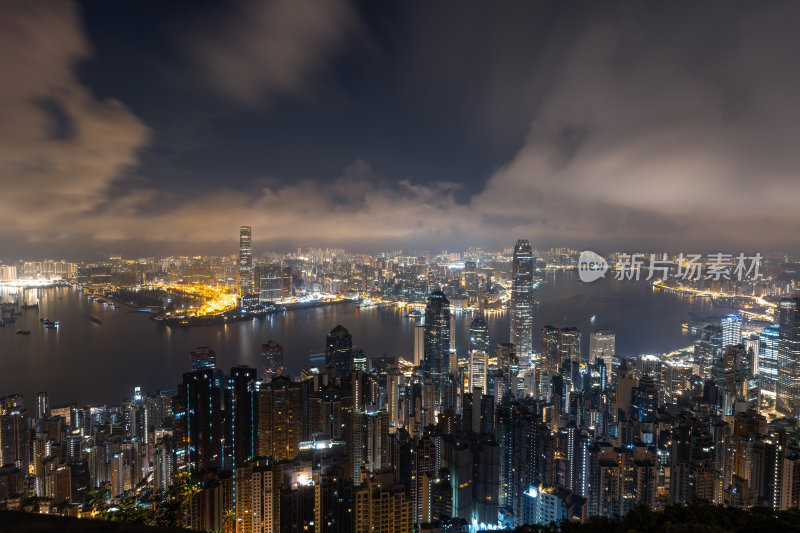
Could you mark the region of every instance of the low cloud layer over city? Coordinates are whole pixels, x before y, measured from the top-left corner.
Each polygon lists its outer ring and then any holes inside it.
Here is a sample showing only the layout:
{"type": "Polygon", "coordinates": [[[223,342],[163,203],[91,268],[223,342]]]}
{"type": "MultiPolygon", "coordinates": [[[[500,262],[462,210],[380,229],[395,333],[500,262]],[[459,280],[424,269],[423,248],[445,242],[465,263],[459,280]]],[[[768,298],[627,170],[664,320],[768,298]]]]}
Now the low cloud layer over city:
{"type": "Polygon", "coordinates": [[[106,253],[233,251],[237,227],[249,223],[258,247],[329,243],[355,247],[448,247],[449,243],[509,247],[520,235],[545,245],[731,249],[794,248],[800,224],[800,151],[795,147],[800,123],[797,21],[800,5],[788,3],[719,3],[646,5],[622,2],[612,9],[590,4],[408,5],[389,15],[368,12],[369,7],[330,0],[323,2],[241,2],[238,9],[219,17],[212,4],[199,5],[184,17],[139,8],[136,16],[105,19],[100,7],[66,2],[5,2],[0,8],[0,67],[5,74],[0,103],[0,255],[35,254],[44,244],[78,256],[106,253]],[[151,44],[132,53],[124,41],[141,19],[151,26],[141,36],[151,44]]]}

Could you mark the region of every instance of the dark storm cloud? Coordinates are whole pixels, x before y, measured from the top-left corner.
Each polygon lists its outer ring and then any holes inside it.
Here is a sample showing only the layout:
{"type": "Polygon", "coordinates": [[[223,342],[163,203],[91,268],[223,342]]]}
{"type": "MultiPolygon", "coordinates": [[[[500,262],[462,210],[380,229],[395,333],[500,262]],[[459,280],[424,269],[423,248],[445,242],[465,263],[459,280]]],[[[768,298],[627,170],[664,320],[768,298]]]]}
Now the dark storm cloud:
{"type": "MultiPolygon", "coordinates": [[[[471,137],[489,153],[508,153],[503,165],[477,185],[450,173],[426,179],[374,166],[346,136],[337,140],[352,161],[338,171],[289,181],[275,174],[268,161],[246,171],[259,178],[243,188],[240,183],[198,187],[183,195],[137,178],[137,165],[152,139],[151,131],[119,101],[99,99],[74,75],[77,63],[92,59],[76,10],[67,3],[4,3],[0,17],[0,64],[10,75],[0,94],[0,177],[3,189],[0,234],[1,241],[67,242],[124,252],[125,241],[196,244],[227,242],[240,224],[251,223],[258,240],[273,243],[398,244],[451,247],[464,244],[504,246],[522,235],[541,245],[666,247],[681,250],[708,248],[796,247],[800,221],[800,151],[796,147],[800,117],[799,37],[795,29],[799,3],[637,3],[405,4],[380,22],[341,1],[242,3],[215,24],[201,17],[183,42],[194,61],[186,69],[204,73],[204,89],[252,112],[274,114],[276,97],[314,95],[318,106],[327,102],[329,88],[317,77],[341,60],[364,61],[363,43],[369,42],[369,68],[392,87],[384,93],[370,94],[363,104],[397,110],[405,121],[422,129],[435,122],[448,126],[453,134],[471,137]]],[[[388,113],[386,124],[373,132],[384,153],[402,152],[388,113]]],[[[329,147],[298,142],[290,150],[300,163],[329,147]]],[[[447,140],[432,138],[429,151],[437,151],[447,140]]],[[[313,130],[318,124],[306,121],[295,128],[313,130]]]]}
{"type": "Polygon", "coordinates": [[[590,26],[571,46],[552,90],[540,105],[524,147],[513,160],[489,180],[485,191],[472,201],[492,212],[547,218],[546,224],[533,221],[518,230],[550,239],[638,242],[675,247],[740,243],[782,246],[794,244],[800,222],[796,206],[800,196],[800,155],[795,147],[800,109],[791,95],[800,90],[800,77],[794,65],[799,42],[793,29],[799,7],[792,4],[746,5],[693,5],[690,17],[680,4],[670,3],[615,12],[607,21],[590,26]],[[581,132],[579,144],[572,142],[575,130],[581,132]]]}

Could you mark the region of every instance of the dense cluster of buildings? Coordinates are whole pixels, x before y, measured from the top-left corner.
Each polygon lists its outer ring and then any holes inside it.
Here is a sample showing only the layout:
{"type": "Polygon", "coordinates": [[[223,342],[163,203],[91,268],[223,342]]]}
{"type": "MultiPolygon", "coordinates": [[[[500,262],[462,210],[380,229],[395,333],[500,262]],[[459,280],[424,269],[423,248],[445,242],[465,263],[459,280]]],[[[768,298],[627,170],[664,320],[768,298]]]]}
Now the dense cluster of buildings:
{"type": "MultiPolygon", "coordinates": [[[[135,393],[120,406],[50,406],[46,392],[27,403],[17,394],[0,399],[0,508],[78,515],[87,499],[101,490],[112,500],[134,495],[140,506],[152,505],[152,491],[169,488],[175,473],[189,472],[197,489],[188,506],[192,529],[237,532],[315,531],[320,532],[474,532],[592,517],[619,517],[640,504],[656,510],[672,503],[702,500],[743,508],[759,505],[800,509],[800,446],[796,434],[800,405],[800,297],[783,297],[775,310],[775,323],[756,327],[731,314],[701,331],[693,348],[677,358],[666,356],[617,357],[613,330],[589,331],[589,349],[581,345],[581,332],[573,327],[549,326],[533,331],[536,266],[529,242],[520,239],[513,248],[508,290],[511,319],[507,338],[490,339],[484,314],[476,312],[470,326],[468,350],[458,353],[453,342],[451,296],[473,298],[480,308],[492,281],[466,261],[457,286],[444,283],[431,290],[424,275],[425,321],[415,328],[413,360],[365,356],[344,326],[338,325],[327,334],[324,366],[304,368],[298,376],[285,376],[282,347],[274,340],[262,345],[262,367],[219,368],[212,348],[196,348],[176,392],[135,393]]],[[[249,228],[243,227],[238,265],[242,295],[283,290],[283,265],[252,265],[249,228]]],[[[375,265],[418,272],[428,263],[375,265]]]]}
{"type": "MultiPolygon", "coordinates": [[[[534,250],[527,241],[521,240],[514,247],[498,251],[470,248],[462,252],[443,250],[436,253],[398,250],[374,254],[353,253],[340,249],[299,249],[286,253],[254,253],[252,229],[249,225],[239,228],[238,254],[225,256],[180,256],[128,259],[117,256],[100,261],[76,263],[62,260],[0,261],[0,283],[33,286],[59,282],[77,283],[112,298],[125,294],[123,301],[130,301],[130,293],[152,289],[211,288],[236,295],[241,306],[250,308],[278,302],[318,300],[361,300],[425,304],[430,293],[438,288],[446,295],[452,309],[508,310],[513,327],[509,340],[523,352],[536,351],[537,344],[532,333],[528,309],[533,303],[533,290],[545,269],[576,269],[581,252],[566,248],[534,250]]],[[[662,289],[716,297],[749,298],[747,302],[761,308],[763,298],[773,303],[800,290],[796,274],[798,265],[783,254],[767,254],[760,266],[760,277],[754,280],[694,278],[687,280],[672,278],[661,281],[662,289]]],[[[680,270],[682,254],[672,254],[667,259],[674,270],[680,270]]],[[[615,266],[625,254],[617,252],[608,256],[609,265],[615,266]]],[[[758,308],[741,311],[750,316],[758,315],[758,308]]],[[[652,254],[642,252],[633,255],[648,257],[652,254]]]]}

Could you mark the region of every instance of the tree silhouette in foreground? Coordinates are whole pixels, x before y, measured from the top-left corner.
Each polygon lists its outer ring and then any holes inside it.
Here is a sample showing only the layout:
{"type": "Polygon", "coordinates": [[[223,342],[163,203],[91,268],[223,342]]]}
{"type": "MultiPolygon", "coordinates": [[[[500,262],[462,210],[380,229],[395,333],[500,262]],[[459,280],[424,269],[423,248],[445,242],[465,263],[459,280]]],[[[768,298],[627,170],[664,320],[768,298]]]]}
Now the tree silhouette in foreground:
{"type": "Polygon", "coordinates": [[[159,489],[154,492],[152,498],[152,505],[141,505],[140,501],[136,495],[123,497],[113,505],[110,501],[110,493],[107,489],[95,492],[90,495],[84,507],[84,511],[90,516],[104,519],[125,524],[137,524],[178,528],[185,528],[189,526],[187,518],[189,503],[192,495],[199,490],[191,481],[191,475],[187,473],[179,473],[173,479],[173,484],[166,491],[159,489]]]}

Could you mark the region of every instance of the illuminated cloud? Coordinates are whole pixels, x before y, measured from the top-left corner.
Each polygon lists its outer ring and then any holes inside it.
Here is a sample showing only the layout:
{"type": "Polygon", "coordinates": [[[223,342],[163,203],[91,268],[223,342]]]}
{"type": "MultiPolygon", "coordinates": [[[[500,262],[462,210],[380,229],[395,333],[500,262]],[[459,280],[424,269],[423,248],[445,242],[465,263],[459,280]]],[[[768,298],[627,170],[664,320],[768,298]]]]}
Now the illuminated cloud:
{"type": "MultiPolygon", "coordinates": [[[[458,46],[483,14],[464,15],[446,26],[424,16],[426,30],[410,34],[399,91],[412,103],[426,98],[453,106],[480,135],[506,137],[528,123],[528,134],[501,167],[472,183],[452,175],[421,179],[359,157],[359,146],[349,147],[353,163],[332,173],[288,180],[266,165],[245,169],[248,177],[176,190],[144,179],[143,157],[158,136],[120,102],[96,97],[76,75],[78,65],[93,58],[75,6],[65,2],[4,2],[0,8],[0,64],[6,80],[0,94],[0,187],[0,242],[5,250],[75,250],[74,256],[112,249],[125,254],[133,242],[164,252],[177,245],[181,251],[233,251],[237,227],[250,223],[258,247],[331,243],[347,246],[507,247],[522,235],[537,245],[570,245],[595,248],[641,246],[679,250],[795,247],[800,225],[800,151],[795,147],[800,121],[800,76],[795,65],[800,46],[792,25],[800,9],[791,4],[771,4],[767,10],[744,4],[723,21],[715,8],[699,6],[692,17],[684,17],[668,6],[589,11],[576,20],[553,22],[554,39],[542,54],[532,54],[521,39],[530,32],[525,24],[510,24],[503,15],[484,32],[492,47],[458,46]],[[503,130],[503,116],[515,123],[503,130]]],[[[183,42],[212,92],[249,109],[263,110],[279,94],[304,95],[361,23],[349,4],[327,0],[320,3],[294,2],[243,3],[211,33],[201,21],[183,42]]],[[[297,146],[297,158],[315,158],[315,146],[297,146]]],[[[391,134],[386,133],[386,152],[395,149],[391,134]]]]}
{"type": "Polygon", "coordinates": [[[137,162],[137,151],[147,143],[148,129],[117,100],[98,100],[74,75],[77,64],[90,56],[90,49],[80,26],[78,13],[74,4],[59,1],[27,2],[21,0],[0,3],[0,68],[4,79],[0,93],[0,203],[0,225],[6,233],[31,239],[43,239],[54,236],[73,237],[71,224],[89,215],[105,198],[111,183],[137,162]]]}

